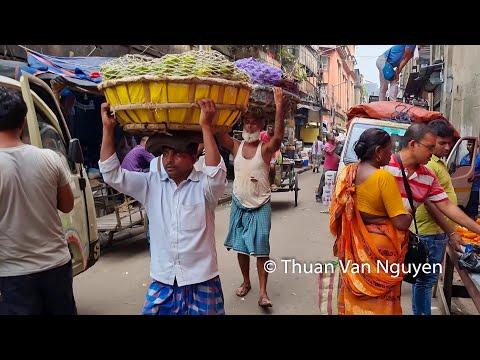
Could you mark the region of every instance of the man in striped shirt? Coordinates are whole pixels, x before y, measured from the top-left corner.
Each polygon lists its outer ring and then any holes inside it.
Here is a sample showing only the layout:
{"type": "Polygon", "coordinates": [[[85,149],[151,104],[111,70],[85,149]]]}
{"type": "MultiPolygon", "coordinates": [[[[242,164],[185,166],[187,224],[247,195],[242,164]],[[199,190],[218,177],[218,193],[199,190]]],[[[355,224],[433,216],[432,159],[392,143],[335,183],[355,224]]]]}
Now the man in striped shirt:
{"type": "MultiPolygon", "coordinates": [[[[407,130],[402,140],[402,148],[398,153],[402,162],[412,192],[413,202],[415,208],[424,203],[434,219],[444,231],[448,231],[444,226],[445,222],[440,212],[455,223],[459,224],[480,235],[480,226],[463,212],[455,203],[451,202],[439,182],[434,173],[425,166],[429,161],[436,147],[436,135],[424,124],[413,124],[407,130]]],[[[411,211],[409,201],[406,193],[400,165],[393,154],[389,163],[384,169],[393,174],[401,193],[402,199],[407,210],[411,211]]],[[[454,243],[455,247],[459,250],[458,243],[454,243]]],[[[453,236],[449,231],[449,238],[453,236]]]]}

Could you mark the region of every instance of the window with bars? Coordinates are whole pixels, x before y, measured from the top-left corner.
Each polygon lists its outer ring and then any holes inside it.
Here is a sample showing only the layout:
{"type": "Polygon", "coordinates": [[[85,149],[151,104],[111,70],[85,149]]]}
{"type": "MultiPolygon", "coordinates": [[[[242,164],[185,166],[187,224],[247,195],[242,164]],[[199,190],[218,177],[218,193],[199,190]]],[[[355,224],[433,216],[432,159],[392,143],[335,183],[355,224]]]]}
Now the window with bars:
{"type": "Polygon", "coordinates": [[[326,56],[321,56],[321,70],[327,71],[328,69],[328,62],[329,58],[326,56]]]}

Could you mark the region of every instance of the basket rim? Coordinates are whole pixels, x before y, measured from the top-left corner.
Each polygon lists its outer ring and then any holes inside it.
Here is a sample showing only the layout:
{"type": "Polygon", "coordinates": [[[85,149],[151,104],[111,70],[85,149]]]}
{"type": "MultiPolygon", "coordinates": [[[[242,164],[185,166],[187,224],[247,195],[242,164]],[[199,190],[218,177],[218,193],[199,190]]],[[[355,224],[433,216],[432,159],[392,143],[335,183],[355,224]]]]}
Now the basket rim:
{"type": "Polygon", "coordinates": [[[193,75],[189,76],[167,76],[145,75],[140,75],[138,76],[134,76],[126,77],[119,79],[113,79],[104,81],[100,83],[97,87],[99,90],[103,90],[109,87],[113,87],[122,84],[136,82],[166,82],[189,83],[200,83],[205,84],[233,86],[238,87],[242,87],[248,90],[252,91],[252,84],[244,81],[236,81],[219,78],[207,77],[202,77],[193,75]]]}
{"type": "MultiPolygon", "coordinates": [[[[121,125],[124,131],[157,132],[168,132],[169,130],[178,131],[197,131],[201,133],[202,129],[199,124],[191,124],[169,123],[132,123],[121,125]]],[[[212,130],[214,133],[229,132],[234,125],[212,125],[212,130]]]]}

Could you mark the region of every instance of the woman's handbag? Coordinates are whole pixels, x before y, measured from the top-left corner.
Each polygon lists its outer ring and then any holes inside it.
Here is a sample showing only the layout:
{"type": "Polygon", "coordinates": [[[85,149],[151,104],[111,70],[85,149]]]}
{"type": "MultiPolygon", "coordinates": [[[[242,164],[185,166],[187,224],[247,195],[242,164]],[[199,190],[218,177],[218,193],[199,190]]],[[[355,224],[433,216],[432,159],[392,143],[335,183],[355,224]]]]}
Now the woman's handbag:
{"type": "Polygon", "coordinates": [[[428,251],[424,243],[421,242],[416,234],[412,232],[409,232],[409,236],[408,249],[405,258],[404,263],[407,270],[411,271],[404,276],[403,281],[408,283],[415,284],[418,275],[423,273],[422,265],[428,263],[428,251]],[[420,269],[416,277],[415,275],[415,269],[420,269]]]}
{"type": "Polygon", "coordinates": [[[428,250],[425,244],[418,239],[418,230],[415,215],[415,211],[411,189],[407,180],[402,162],[399,155],[396,153],[396,157],[401,169],[404,185],[410,205],[412,210],[416,233],[409,231],[408,248],[404,261],[405,270],[410,271],[404,276],[403,281],[413,284],[415,283],[418,276],[423,273],[423,264],[428,263],[428,250]],[[415,276],[415,269],[419,269],[417,276],[415,276]]]}

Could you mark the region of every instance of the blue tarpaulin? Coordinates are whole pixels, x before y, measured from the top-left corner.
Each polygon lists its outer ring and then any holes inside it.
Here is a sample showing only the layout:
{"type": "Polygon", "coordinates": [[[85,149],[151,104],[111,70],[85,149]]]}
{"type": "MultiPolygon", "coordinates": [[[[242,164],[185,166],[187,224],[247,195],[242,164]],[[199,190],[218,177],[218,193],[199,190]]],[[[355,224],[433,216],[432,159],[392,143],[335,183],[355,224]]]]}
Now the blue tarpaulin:
{"type": "Polygon", "coordinates": [[[97,84],[102,81],[99,70],[101,64],[112,60],[114,58],[108,57],[61,57],[42,54],[31,50],[27,50],[27,60],[29,68],[21,69],[36,75],[47,72],[60,75],[69,78],[73,78],[81,80],[91,81],[97,84]]]}

